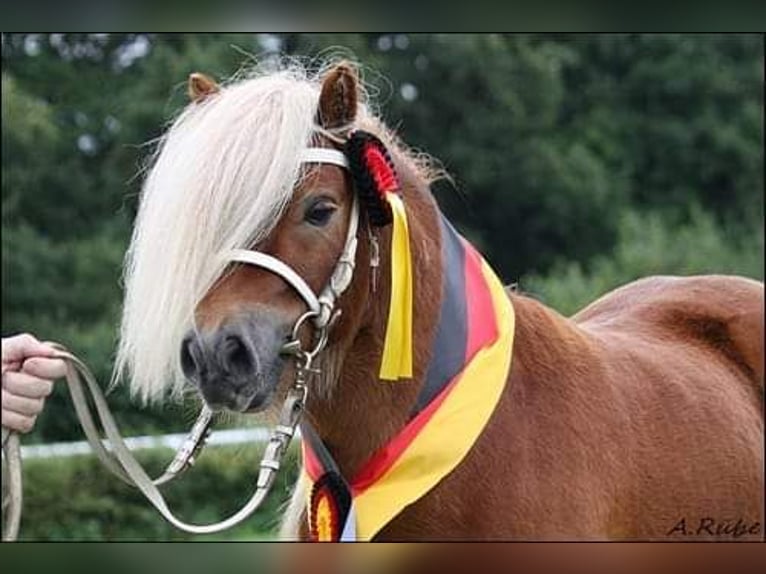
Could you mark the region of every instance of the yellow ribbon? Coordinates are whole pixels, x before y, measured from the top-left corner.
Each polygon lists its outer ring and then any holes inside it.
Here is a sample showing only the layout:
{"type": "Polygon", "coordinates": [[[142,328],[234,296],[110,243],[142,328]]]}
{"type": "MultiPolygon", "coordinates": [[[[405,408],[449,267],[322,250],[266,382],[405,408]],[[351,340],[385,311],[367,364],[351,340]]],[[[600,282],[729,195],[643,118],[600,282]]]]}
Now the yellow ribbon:
{"type": "Polygon", "coordinates": [[[402,378],[411,378],[413,373],[412,362],[412,343],[413,287],[409,232],[405,208],[400,196],[395,193],[387,193],[386,197],[392,211],[393,223],[391,246],[391,287],[388,319],[380,371],[380,379],[392,381],[402,378]]]}

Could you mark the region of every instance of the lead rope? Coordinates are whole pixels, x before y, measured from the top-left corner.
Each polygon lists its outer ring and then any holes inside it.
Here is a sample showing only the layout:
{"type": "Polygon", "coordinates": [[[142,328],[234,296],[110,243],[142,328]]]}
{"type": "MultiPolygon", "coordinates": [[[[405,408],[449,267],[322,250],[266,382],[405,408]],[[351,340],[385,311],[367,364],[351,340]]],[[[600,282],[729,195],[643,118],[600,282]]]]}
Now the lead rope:
{"type": "MultiPolygon", "coordinates": [[[[93,375],[83,362],[61,345],[53,344],[57,351],[55,357],[65,360],[67,367],[66,379],[74,407],[86,437],[98,458],[108,470],[125,482],[138,488],[167,521],[179,529],[195,534],[205,534],[219,532],[232,527],[244,520],[257,510],[266,498],[274,482],[283,457],[299,423],[306,400],[308,378],[319,374],[319,370],[312,366],[315,358],[327,343],[326,330],[319,330],[313,350],[307,352],[302,350],[297,334],[302,323],[315,314],[310,311],[300,318],[293,329],[293,339],[284,348],[295,357],[295,378],[282,408],[278,423],[273,429],[262,458],[254,492],[249,501],[238,511],[223,521],[207,525],[196,525],[185,523],[173,515],[157,487],[177,477],[194,463],[194,458],[203,446],[210,431],[212,412],[205,406],[186,439],[174,458],[160,477],[152,480],[129,450],[120,433],[102,392],[93,375]],[[90,393],[100,422],[112,450],[107,450],[101,440],[86,398],[86,390],[90,393]]],[[[18,434],[2,427],[2,452],[7,468],[8,479],[3,481],[3,489],[8,491],[3,497],[3,541],[13,541],[18,536],[23,498],[20,446],[18,434]]]]}

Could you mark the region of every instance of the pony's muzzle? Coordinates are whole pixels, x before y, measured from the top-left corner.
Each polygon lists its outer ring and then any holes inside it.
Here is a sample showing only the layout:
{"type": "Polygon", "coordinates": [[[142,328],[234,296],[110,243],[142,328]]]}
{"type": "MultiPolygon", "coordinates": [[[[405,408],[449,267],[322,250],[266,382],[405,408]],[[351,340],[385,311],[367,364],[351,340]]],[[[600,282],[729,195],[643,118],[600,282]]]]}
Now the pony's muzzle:
{"type": "Polygon", "coordinates": [[[213,331],[203,332],[192,330],[185,336],[181,345],[180,356],[182,371],[189,381],[197,387],[210,408],[215,410],[226,409],[241,412],[258,409],[265,406],[275,391],[283,365],[279,352],[284,338],[283,330],[262,316],[229,323],[213,331]]]}

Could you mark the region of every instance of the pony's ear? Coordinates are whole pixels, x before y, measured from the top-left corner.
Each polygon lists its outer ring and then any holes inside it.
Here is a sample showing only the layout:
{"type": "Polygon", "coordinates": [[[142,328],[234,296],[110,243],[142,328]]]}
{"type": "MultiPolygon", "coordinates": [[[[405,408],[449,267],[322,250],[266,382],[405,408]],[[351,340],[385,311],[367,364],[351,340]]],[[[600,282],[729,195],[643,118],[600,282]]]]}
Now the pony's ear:
{"type": "Polygon", "coordinates": [[[332,67],[323,77],[321,92],[319,100],[318,119],[320,125],[325,128],[330,129],[352,124],[356,118],[357,104],[359,97],[359,81],[356,67],[350,62],[342,61],[332,67]]]}
{"type": "Polygon", "coordinates": [[[220,88],[218,84],[212,79],[204,74],[197,72],[190,74],[188,81],[188,95],[191,101],[195,103],[199,102],[211,95],[219,92],[220,88]]]}

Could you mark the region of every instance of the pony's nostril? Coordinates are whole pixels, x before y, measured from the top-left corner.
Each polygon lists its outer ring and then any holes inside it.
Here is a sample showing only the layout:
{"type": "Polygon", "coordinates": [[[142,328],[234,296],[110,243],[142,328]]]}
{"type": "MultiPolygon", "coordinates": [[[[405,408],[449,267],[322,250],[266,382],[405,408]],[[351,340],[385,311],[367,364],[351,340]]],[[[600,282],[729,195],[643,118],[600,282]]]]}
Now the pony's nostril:
{"type": "Polygon", "coordinates": [[[182,371],[187,378],[191,378],[198,373],[198,366],[194,358],[191,348],[193,341],[191,336],[186,336],[182,342],[181,347],[181,353],[180,358],[182,371]]]}
{"type": "Polygon", "coordinates": [[[224,355],[226,364],[230,372],[245,374],[251,374],[255,366],[255,360],[250,350],[241,337],[236,335],[230,335],[225,340],[222,351],[224,355]]]}

